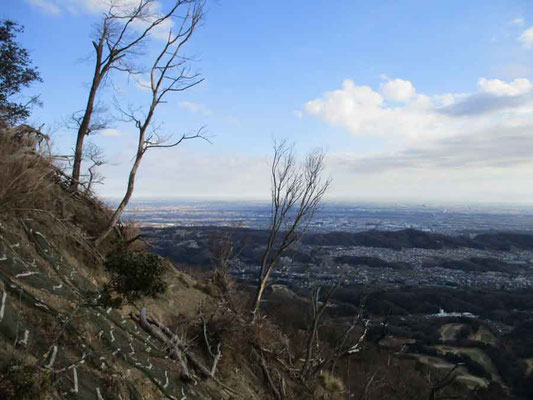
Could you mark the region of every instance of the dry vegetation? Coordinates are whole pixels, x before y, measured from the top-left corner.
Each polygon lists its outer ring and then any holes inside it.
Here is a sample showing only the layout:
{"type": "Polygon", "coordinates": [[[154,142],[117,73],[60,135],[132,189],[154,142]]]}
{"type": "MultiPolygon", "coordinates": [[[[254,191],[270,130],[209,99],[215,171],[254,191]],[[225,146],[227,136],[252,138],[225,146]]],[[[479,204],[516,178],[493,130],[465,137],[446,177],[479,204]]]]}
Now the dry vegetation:
{"type": "Polygon", "coordinates": [[[54,172],[51,166],[51,158],[44,152],[39,152],[36,148],[35,143],[22,137],[18,137],[8,129],[1,129],[0,134],[0,209],[2,213],[21,212],[30,209],[50,209],[50,206],[57,197],[57,186],[52,179],[54,172]]]}

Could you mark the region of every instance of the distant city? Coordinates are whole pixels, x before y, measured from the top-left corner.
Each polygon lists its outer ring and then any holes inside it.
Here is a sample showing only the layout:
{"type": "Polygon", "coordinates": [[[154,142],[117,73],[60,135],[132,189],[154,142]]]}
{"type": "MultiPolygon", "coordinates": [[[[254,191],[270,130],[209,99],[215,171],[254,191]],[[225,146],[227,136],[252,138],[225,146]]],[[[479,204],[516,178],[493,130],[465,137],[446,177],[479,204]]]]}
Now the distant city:
{"type": "MultiPolygon", "coordinates": [[[[318,280],[323,284],[333,283],[341,277],[345,284],[379,284],[388,286],[417,285],[443,285],[457,287],[504,288],[513,289],[525,288],[533,286],[533,244],[528,244],[533,230],[533,214],[526,209],[514,208],[476,208],[468,207],[440,208],[425,206],[403,206],[330,204],[325,204],[314,220],[308,232],[310,236],[340,232],[355,234],[362,232],[397,232],[411,230],[406,236],[413,242],[396,245],[391,237],[375,243],[354,238],[346,242],[334,240],[320,244],[320,239],[306,239],[298,247],[298,251],[306,256],[291,259],[282,265],[274,274],[277,279],[296,286],[305,286],[318,280]],[[493,234],[497,232],[527,233],[525,244],[514,243],[510,248],[500,248],[487,243],[470,244],[464,241],[483,233],[493,234]],[[439,234],[462,238],[458,244],[441,242],[446,238],[435,236],[439,234]],[[433,241],[430,245],[416,240],[417,232],[428,233],[421,238],[433,241]]],[[[127,217],[137,221],[149,237],[153,237],[157,245],[165,248],[162,254],[169,255],[177,261],[188,263],[209,264],[207,256],[201,263],[190,254],[205,251],[212,227],[221,228],[228,227],[263,230],[269,227],[270,209],[268,203],[222,202],[146,202],[133,204],[127,212],[127,217]]],[[[257,273],[259,255],[233,263],[233,273],[241,279],[253,280],[257,273]]],[[[265,244],[258,240],[252,247],[259,249],[265,244]]],[[[504,239],[496,238],[496,244],[504,239]]]]}
{"type": "MultiPolygon", "coordinates": [[[[310,228],[312,232],[329,232],[333,231],[356,232],[371,230],[393,231],[409,228],[430,232],[458,235],[490,231],[533,232],[533,207],[505,206],[469,206],[439,207],[431,206],[358,204],[338,203],[326,203],[316,217],[310,228]]],[[[264,229],[268,227],[270,214],[270,205],[265,202],[234,202],[212,201],[201,202],[183,201],[147,201],[132,203],[127,209],[126,218],[134,219],[143,227],[188,226],[229,226],[247,228],[264,229]]]]}

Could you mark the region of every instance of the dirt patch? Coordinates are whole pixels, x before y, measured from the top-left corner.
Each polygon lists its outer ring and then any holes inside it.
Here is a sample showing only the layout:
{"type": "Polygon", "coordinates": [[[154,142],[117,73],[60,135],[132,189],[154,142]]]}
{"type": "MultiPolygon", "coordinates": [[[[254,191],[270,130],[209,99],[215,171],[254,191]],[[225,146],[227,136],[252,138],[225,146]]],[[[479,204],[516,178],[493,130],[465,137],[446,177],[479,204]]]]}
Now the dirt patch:
{"type": "Polygon", "coordinates": [[[449,323],[444,325],[440,328],[441,340],[443,342],[451,341],[456,340],[456,337],[459,332],[464,326],[464,324],[458,323],[449,323]]]}
{"type": "Polygon", "coordinates": [[[493,345],[496,343],[496,339],[494,335],[487,328],[483,326],[479,326],[481,327],[474,333],[469,336],[470,341],[471,340],[476,341],[489,345],[493,345]]]}

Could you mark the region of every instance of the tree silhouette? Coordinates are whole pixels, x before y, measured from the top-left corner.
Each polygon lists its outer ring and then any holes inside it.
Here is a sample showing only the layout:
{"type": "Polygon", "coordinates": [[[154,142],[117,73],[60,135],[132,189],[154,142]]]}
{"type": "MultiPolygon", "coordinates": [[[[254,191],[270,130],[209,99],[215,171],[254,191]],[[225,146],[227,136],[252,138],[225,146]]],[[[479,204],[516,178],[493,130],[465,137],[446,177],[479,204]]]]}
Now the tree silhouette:
{"type": "Polygon", "coordinates": [[[24,87],[28,87],[33,83],[37,81],[42,81],[36,68],[32,67],[28,51],[20,46],[15,40],[18,33],[23,33],[23,27],[16,23],[10,20],[0,20],[0,118],[10,124],[15,124],[24,120],[29,116],[31,105],[38,103],[38,96],[35,96],[24,102],[19,102],[16,97],[24,87]]]}

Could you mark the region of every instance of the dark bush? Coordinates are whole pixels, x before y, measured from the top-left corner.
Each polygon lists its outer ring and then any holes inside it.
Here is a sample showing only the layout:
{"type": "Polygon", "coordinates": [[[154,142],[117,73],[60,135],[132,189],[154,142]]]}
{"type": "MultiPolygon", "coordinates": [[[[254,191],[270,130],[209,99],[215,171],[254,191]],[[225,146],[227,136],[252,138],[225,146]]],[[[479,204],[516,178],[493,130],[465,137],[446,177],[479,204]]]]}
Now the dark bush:
{"type": "Polygon", "coordinates": [[[0,369],[0,399],[18,399],[22,400],[26,399],[37,400],[47,398],[47,393],[51,382],[50,373],[39,368],[38,366],[21,362],[13,359],[0,369]]]}
{"type": "Polygon", "coordinates": [[[110,289],[123,297],[127,302],[132,302],[144,296],[154,297],[162,293],[166,290],[167,286],[162,277],[165,271],[165,266],[163,260],[160,256],[150,253],[126,251],[108,256],[105,262],[105,268],[111,273],[111,277],[107,287],[108,291],[110,289]]]}

